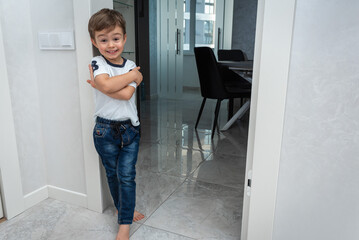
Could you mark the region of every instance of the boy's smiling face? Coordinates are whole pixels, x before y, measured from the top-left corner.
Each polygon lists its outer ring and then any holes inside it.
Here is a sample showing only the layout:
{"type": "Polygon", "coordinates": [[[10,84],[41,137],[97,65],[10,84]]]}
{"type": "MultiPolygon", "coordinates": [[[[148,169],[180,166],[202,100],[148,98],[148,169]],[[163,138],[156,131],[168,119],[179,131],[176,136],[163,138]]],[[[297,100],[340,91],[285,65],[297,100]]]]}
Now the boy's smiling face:
{"type": "Polygon", "coordinates": [[[110,32],[107,28],[101,31],[96,31],[95,34],[95,39],[91,39],[91,40],[95,47],[97,47],[101,54],[108,60],[112,63],[121,65],[123,62],[121,55],[124,49],[124,47],[126,40],[126,34],[123,33],[123,29],[121,27],[117,26],[112,30],[110,32]]]}

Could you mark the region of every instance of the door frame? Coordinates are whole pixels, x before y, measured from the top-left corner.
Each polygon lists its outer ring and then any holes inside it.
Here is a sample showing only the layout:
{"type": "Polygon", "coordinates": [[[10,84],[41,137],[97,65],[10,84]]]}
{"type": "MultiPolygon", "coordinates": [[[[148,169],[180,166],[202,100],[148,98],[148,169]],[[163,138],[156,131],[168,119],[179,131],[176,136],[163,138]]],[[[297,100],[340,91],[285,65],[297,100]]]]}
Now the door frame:
{"type": "Polygon", "coordinates": [[[74,30],[76,38],[75,40],[78,71],[79,91],[81,115],[82,137],[85,174],[87,202],[87,208],[97,212],[103,212],[109,202],[102,186],[105,180],[101,173],[101,162],[97,153],[93,145],[92,131],[94,126],[94,121],[93,117],[94,107],[93,94],[93,90],[89,88],[86,79],[89,79],[88,65],[93,56],[92,47],[87,29],[88,21],[92,14],[103,8],[108,8],[113,9],[113,0],[78,0],[73,1],[74,15],[74,30]]]}
{"type": "Polygon", "coordinates": [[[0,79],[1,83],[0,94],[0,114],[1,116],[0,121],[1,125],[6,127],[2,129],[2,136],[0,139],[0,188],[5,216],[7,219],[11,219],[25,210],[25,205],[23,196],[20,167],[17,146],[14,122],[12,105],[11,103],[10,88],[8,78],[6,61],[4,47],[2,30],[1,17],[0,19],[0,79]]]}
{"type": "Polygon", "coordinates": [[[246,193],[247,184],[245,184],[245,191],[244,196],[241,239],[254,240],[272,239],[275,214],[275,210],[278,176],[280,162],[282,139],[285,111],[288,76],[289,73],[296,0],[258,0],[257,15],[254,66],[248,140],[246,173],[245,182],[248,183],[248,172],[252,170],[250,193],[250,198],[246,193]]]}

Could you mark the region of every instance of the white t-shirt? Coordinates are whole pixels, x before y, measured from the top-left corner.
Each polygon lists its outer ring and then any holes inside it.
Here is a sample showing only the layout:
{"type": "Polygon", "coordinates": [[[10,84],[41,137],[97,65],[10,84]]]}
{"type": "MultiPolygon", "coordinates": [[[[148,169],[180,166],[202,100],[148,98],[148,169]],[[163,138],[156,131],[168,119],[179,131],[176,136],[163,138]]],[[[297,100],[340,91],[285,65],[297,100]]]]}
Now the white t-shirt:
{"type": "MultiPolygon", "coordinates": [[[[133,94],[130,100],[120,100],[112,98],[108,96],[96,89],[95,89],[94,93],[95,97],[95,112],[94,117],[96,118],[98,116],[105,119],[112,120],[122,121],[130,119],[133,126],[137,126],[141,123],[139,123],[135,101],[136,94],[133,94]]],[[[124,58],[124,61],[122,65],[113,64],[106,59],[102,56],[97,56],[92,59],[91,65],[94,71],[94,77],[101,74],[107,74],[111,77],[124,74],[136,67],[136,64],[132,61],[124,58]]],[[[137,84],[133,82],[128,85],[136,88],[137,84]]]]}

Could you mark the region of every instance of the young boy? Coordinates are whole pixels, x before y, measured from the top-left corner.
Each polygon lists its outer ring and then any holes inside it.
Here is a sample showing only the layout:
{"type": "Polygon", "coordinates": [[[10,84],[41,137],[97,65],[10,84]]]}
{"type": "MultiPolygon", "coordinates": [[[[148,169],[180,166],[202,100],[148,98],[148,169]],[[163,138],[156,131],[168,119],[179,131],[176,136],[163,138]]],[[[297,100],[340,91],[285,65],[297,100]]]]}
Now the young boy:
{"type": "Polygon", "coordinates": [[[136,187],[135,178],[136,172],[135,167],[139,146],[140,134],[139,136],[140,126],[135,101],[135,90],[142,80],[142,75],[139,71],[134,62],[121,57],[126,41],[126,23],[122,15],[118,11],[107,9],[102,9],[91,17],[89,21],[88,28],[92,43],[100,52],[101,56],[94,57],[89,67],[91,78],[88,82],[95,88],[95,98],[96,104],[95,111],[96,123],[93,134],[95,147],[101,158],[104,168],[105,166],[108,183],[113,200],[118,212],[118,218],[119,228],[117,239],[129,239],[130,224],[134,221],[140,220],[145,217],[134,210],[135,208],[136,187]]]}

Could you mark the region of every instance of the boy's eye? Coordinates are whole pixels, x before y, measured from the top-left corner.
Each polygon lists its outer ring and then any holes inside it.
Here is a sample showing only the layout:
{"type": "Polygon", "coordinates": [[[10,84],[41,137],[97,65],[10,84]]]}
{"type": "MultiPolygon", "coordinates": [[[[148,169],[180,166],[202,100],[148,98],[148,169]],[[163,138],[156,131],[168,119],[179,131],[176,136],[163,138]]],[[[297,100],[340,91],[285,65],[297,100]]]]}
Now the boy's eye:
{"type": "Polygon", "coordinates": [[[103,42],[107,42],[107,39],[101,39],[100,42],[105,43],[103,42]]]}
{"type": "Polygon", "coordinates": [[[114,38],[114,42],[115,40],[116,42],[120,40],[120,38],[114,38]]]}

